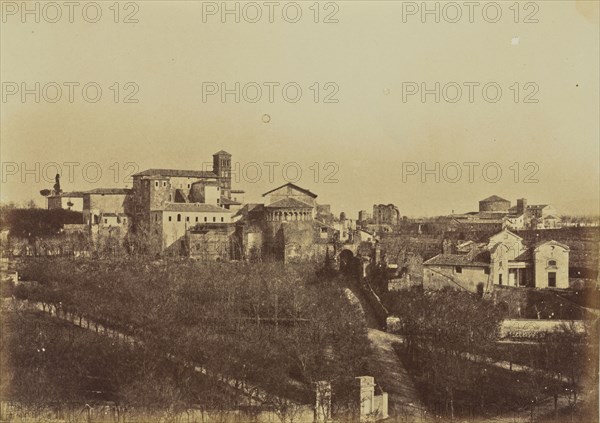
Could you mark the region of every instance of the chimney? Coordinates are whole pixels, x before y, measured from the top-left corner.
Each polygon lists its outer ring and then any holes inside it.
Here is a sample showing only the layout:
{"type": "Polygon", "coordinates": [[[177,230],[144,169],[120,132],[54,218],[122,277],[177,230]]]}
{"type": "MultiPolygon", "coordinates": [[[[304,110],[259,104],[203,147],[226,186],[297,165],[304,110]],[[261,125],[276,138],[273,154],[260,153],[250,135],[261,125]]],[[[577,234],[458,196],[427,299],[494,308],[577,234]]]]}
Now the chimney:
{"type": "Polygon", "coordinates": [[[517,211],[517,215],[520,215],[526,212],[527,206],[527,200],[524,198],[520,198],[522,199],[517,199],[517,205],[516,207],[517,211]]]}

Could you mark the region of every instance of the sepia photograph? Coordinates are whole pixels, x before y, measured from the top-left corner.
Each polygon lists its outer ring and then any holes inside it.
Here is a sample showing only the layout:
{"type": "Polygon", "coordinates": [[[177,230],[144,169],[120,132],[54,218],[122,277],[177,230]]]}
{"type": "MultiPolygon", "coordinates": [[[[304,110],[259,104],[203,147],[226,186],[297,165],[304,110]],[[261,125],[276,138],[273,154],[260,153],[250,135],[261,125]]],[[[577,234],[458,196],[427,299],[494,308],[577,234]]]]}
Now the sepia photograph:
{"type": "Polygon", "coordinates": [[[600,0],[94,0],[0,0],[0,423],[600,423],[600,0]]]}

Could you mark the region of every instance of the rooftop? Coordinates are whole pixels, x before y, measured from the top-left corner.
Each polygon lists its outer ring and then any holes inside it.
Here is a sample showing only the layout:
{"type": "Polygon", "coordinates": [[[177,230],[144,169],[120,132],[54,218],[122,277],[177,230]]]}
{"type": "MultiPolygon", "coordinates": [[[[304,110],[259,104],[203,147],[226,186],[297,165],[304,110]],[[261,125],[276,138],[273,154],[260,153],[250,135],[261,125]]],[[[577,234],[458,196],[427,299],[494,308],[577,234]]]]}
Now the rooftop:
{"type": "Polygon", "coordinates": [[[268,208],[313,208],[313,206],[304,202],[297,200],[293,198],[284,198],[264,207],[268,208]]]}
{"type": "Polygon", "coordinates": [[[474,218],[468,218],[464,219],[458,218],[454,218],[455,222],[459,224],[465,225],[474,224],[487,224],[500,225],[503,223],[503,219],[485,218],[481,218],[478,217],[474,218]]]}
{"type": "Polygon", "coordinates": [[[469,254],[440,254],[424,262],[423,265],[437,265],[446,266],[485,267],[489,266],[489,254],[485,251],[473,257],[469,254]]]}
{"type": "Polygon", "coordinates": [[[218,176],[211,171],[190,170],[170,169],[148,169],[141,172],[137,173],[131,176],[151,176],[174,177],[203,178],[215,178],[218,176]]]}
{"type": "Polygon", "coordinates": [[[530,261],[533,259],[532,248],[528,248],[524,251],[513,260],[510,260],[514,262],[519,262],[530,261]]]}
{"type": "Polygon", "coordinates": [[[498,202],[502,201],[505,202],[509,202],[509,201],[500,197],[496,195],[492,195],[492,196],[486,198],[480,201],[481,202],[498,202]]]}
{"type": "Polygon", "coordinates": [[[221,155],[226,156],[231,156],[231,154],[223,150],[220,150],[220,151],[212,155],[215,156],[221,155]]]}
{"type": "Polygon", "coordinates": [[[71,192],[65,192],[61,193],[58,195],[52,195],[49,197],[80,197],[82,198],[84,196],[85,192],[81,191],[73,191],[71,192]]]}
{"type": "Polygon", "coordinates": [[[221,197],[220,202],[221,204],[228,205],[241,205],[241,203],[233,200],[226,197],[221,197]]]}
{"type": "Polygon", "coordinates": [[[189,212],[201,212],[224,213],[231,213],[231,211],[211,204],[199,203],[167,203],[165,206],[164,211],[189,212]]]}
{"type": "Polygon", "coordinates": [[[265,196],[284,187],[288,186],[309,196],[313,198],[317,198],[317,195],[308,190],[298,186],[290,182],[278,187],[271,190],[263,194],[263,196],[265,196]]]}
{"type": "Polygon", "coordinates": [[[86,192],[85,194],[102,195],[125,195],[131,193],[132,189],[122,188],[97,188],[86,192]]]}

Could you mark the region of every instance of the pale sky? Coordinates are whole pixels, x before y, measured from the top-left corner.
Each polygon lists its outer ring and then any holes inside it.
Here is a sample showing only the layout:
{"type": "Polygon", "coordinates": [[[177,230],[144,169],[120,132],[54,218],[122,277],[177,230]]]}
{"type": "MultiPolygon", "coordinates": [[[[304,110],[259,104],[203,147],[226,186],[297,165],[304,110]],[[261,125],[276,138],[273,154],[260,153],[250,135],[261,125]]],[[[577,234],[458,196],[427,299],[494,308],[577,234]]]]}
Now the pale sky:
{"type": "MultiPolygon", "coordinates": [[[[2,201],[44,201],[38,191],[53,185],[43,180],[45,172],[51,179],[56,172],[50,163],[60,164],[64,191],[130,186],[123,180],[128,170],[152,168],[200,169],[220,149],[228,150],[244,172],[234,188],[245,189],[248,202],[261,202],[261,193],[295,178],[295,165],[303,171],[297,184],[318,194],[318,201],[355,218],[359,209],[371,210],[374,203],[395,203],[403,216],[435,215],[476,210],[477,201],[494,193],[512,201],[525,196],[531,204],[550,203],[563,213],[598,213],[600,185],[599,1],[549,1],[529,2],[476,2],[471,24],[468,8],[458,1],[462,17],[452,24],[457,9],[431,0],[427,5],[440,8],[440,23],[430,14],[422,23],[421,2],[385,1],[320,2],[316,24],[314,1],[274,2],[274,23],[269,22],[269,8],[260,0],[261,20],[252,23],[257,10],[240,1],[240,22],[236,24],[234,15],[202,15],[221,7],[221,2],[181,1],[144,1],[119,3],[119,23],[115,23],[114,1],[97,2],[103,15],[94,23],[96,8],[79,2],[70,24],[68,7],[57,1],[63,16],[55,24],[56,8],[40,1],[39,24],[34,14],[22,15],[21,2],[2,2],[1,47],[2,110],[1,121],[2,201]],[[230,93],[222,103],[220,93],[203,98],[203,86],[234,88],[240,82],[240,103],[230,93]],[[97,103],[84,100],[81,87],[91,82],[103,89],[97,103]],[[434,90],[439,82],[440,103],[435,103],[435,95],[407,95],[414,87],[434,90]],[[493,99],[498,86],[503,95],[495,104],[485,99],[481,88],[488,83],[488,99],[493,99]],[[21,98],[22,87],[35,91],[35,82],[40,83],[38,104],[33,93],[21,98]],[[72,184],[67,180],[68,162],[76,162],[72,184]],[[136,103],[122,102],[137,85],[136,103]],[[267,162],[276,162],[274,181],[270,181],[267,162]],[[75,82],[73,103],[69,102],[68,82],[75,82]],[[275,83],[273,103],[269,102],[268,82],[275,83]],[[472,183],[465,162],[475,162],[474,170],[472,183]],[[291,162],[287,180],[282,176],[282,166],[291,162]],[[57,86],[61,87],[62,98],[52,104],[57,86]],[[303,96],[294,104],[295,87],[300,87],[303,96]],[[262,97],[253,104],[257,85],[262,88],[262,97]],[[286,22],[295,18],[296,9],[303,11],[298,23],[286,22]],[[262,176],[254,183],[256,164],[260,165],[262,176]],[[93,182],[97,165],[103,173],[99,181],[93,182]],[[459,86],[463,96],[454,103],[447,101],[455,97],[459,86]],[[284,98],[281,87],[289,83],[288,100],[284,98]],[[470,103],[468,83],[473,83],[474,97],[470,103]],[[327,176],[335,170],[334,183],[326,183],[327,176]],[[129,13],[138,23],[122,22],[129,13]],[[503,15],[493,24],[497,6],[503,15]],[[116,82],[119,87],[119,103],[114,100],[116,82]],[[324,103],[329,93],[338,103],[324,103]],[[494,183],[498,166],[503,175],[494,183]],[[434,181],[438,162],[440,182],[434,181]],[[339,22],[323,23],[327,16],[339,22]],[[435,172],[421,175],[425,167],[435,172]],[[456,163],[463,173],[456,175],[456,163]],[[115,168],[121,169],[115,182],[115,168]]],[[[88,100],[95,96],[93,85],[88,91],[88,100]]]]}

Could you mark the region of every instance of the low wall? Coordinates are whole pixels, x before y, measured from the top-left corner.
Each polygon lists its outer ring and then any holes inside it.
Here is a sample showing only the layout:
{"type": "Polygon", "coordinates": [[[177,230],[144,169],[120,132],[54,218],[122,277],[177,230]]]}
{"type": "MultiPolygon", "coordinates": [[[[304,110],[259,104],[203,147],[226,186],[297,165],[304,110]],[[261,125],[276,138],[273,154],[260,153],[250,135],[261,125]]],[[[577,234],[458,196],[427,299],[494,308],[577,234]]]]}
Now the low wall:
{"type": "Polygon", "coordinates": [[[373,311],[378,322],[381,328],[386,329],[386,323],[389,312],[382,303],[380,298],[378,296],[366,282],[361,284],[361,289],[363,293],[366,300],[373,311]]]}
{"type": "Polygon", "coordinates": [[[55,404],[45,406],[29,407],[17,402],[0,401],[0,421],[4,422],[35,423],[43,422],[52,423],[90,423],[112,423],[116,421],[139,422],[159,422],[168,421],[176,423],[198,422],[211,423],[245,423],[249,421],[264,423],[280,423],[284,421],[291,421],[299,423],[314,423],[314,412],[312,406],[301,406],[297,409],[291,410],[285,418],[274,410],[253,408],[241,408],[225,410],[212,410],[192,408],[179,412],[146,412],[142,409],[126,409],[112,403],[100,404],[73,403],[55,404]]]}
{"type": "Polygon", "coordinates": [[[559,331],[565,326],[572,329],[578,333],[582,333],[586,330],[583,321],[555,320],[516,319],[506,319],[500,323],[500,335],[503,339],[507,337],[514,338],[533,338],[542,336],[548,333],[559,331]]]}

